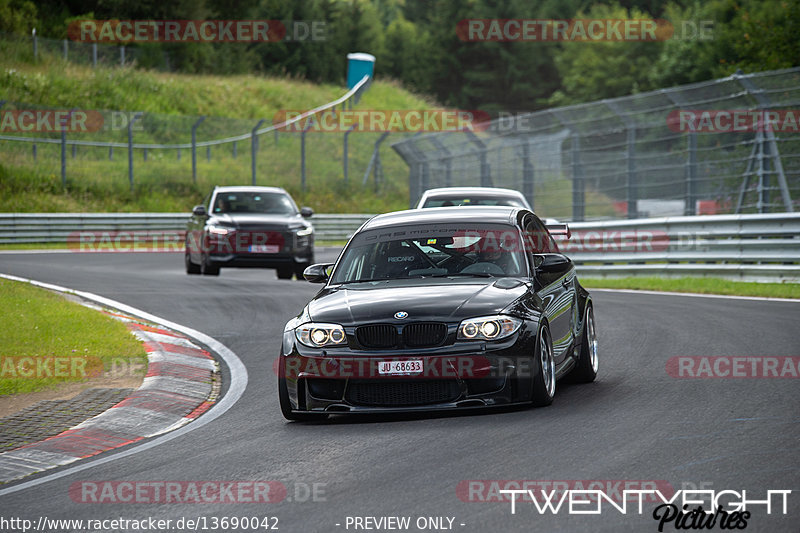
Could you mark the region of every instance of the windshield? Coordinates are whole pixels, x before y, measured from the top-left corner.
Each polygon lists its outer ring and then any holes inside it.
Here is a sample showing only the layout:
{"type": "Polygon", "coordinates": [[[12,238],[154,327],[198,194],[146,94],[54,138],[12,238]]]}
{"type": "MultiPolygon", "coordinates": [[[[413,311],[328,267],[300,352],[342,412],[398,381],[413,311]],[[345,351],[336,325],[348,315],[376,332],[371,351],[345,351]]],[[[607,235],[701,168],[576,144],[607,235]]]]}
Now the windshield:
{"type": "Polygon", "coordinates": [[[447,207],[452,206],[502,206],[521,207],[526,208],[527,206],[517,198],[508,196],[475,196],[464,195],[460,196],[438,196],[426,199],[423,208],[447,207]]]}
{"type": "Polygon", "coordinates": [[[240,213],[263,214],[274,214],[291,215],[297,212],[294,204],[288,195],[280,193],[246,192],[227,192],[217,194],[213,210],[213,214],[235,214],[240,213]]]}
{"type": "Polygon", "coordinates": [[[524,276],[527,269],[518,231],[515,227],[506,225],[450,224],[433,228],[426,226],[407,226],[363,231],[354,237],[336,268],[331,281],[335,284],[384,280],[437,277],[489,277],[524,276]]]}

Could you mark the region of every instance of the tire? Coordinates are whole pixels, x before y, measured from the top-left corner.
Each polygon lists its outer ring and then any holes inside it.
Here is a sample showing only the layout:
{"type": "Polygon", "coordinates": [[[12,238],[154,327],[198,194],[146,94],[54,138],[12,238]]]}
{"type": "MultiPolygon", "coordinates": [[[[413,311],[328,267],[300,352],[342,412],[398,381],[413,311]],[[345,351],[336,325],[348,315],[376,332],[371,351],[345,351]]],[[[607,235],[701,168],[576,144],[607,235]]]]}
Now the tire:
{"type": "Polygon", "coordinates": [[[279,401],[282,414],[285,419],[292,421],[320,421],[328,418],[328,414],[318,413],[299,413],[293,412],[288,394],[288,389],[285,378],[280,375],[278,379],[279,397],[279,401]]]}
{"type": "Polygon", "coordinates": [[[220,272],[220,268],[218,265],[214,265],[209,258],[207,254],[202,255],[200,269],[202,274],[208,276],[218,276],[220,272]]]}
{"type": "Polygon", "coordinates": [[[311,263],[299,263],[295,265],[294,272],[295,276],[298,281],[304,281],[303,273],[304,271],[311,263]]]}
{"type": "Polygon", "coordinates": [[[193,275],[200,274],[201,270],[200,265],[194,264],[191,260],[190,254],[188,248],[185,251],[185,262],[186,274],[193,275]]]}
{"type": "Polygon", "coordinates": [[[533,368],[537,368],[540,371],[533,377],[532,388],[532,405],[536,407],[541,407],[550,405],[554,398],[556,385],[555,366],[551,337],[547,326],[542,326],[537,337],[533,368]]]}
{"type": "Polygon", "coordinates": [[[586,316],[581,337],[581,346],[579,359],[575,368],[572,372],[573,377],[576,382],[587,383],[594,381],[597,375],[599,365],[598,352],[598,343],[596,335],[595,324],[592,305],[587,305],[586,316]]]}
{"type": "Polygon", "coordinates": [[[293,269],[290,267],[281,267],[276,270],[278,279],[291,279],[294,273],[293,269]]]}

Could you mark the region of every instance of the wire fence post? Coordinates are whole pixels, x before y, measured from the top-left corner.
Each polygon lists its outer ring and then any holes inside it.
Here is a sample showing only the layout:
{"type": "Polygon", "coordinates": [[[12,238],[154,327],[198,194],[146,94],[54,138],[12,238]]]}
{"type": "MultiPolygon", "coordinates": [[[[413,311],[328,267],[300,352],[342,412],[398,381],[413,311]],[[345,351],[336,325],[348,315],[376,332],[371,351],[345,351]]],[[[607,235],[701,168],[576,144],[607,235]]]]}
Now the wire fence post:
{"type": "Polygon", "coordinates": [[[304,193],[306,189],[306,134],[313,124],[314,120],[313,115],[308,121],[301,133],[301,189],[304,193]]]}
{"type": "Polygon", "coordinates": [[[759,127],[756,136],[757,149],[756,160],[757,167],[756,174],[758,179],[757,184],[757,208],[759,215],[768,212],[768,205],[770,197],[768,187],[768,169],[766,163],[767,152],[764,140],[764,135],[759,127]]]}
{"type": "Polygon", "coordinates": [[[434,145],[444,156],[445,174],[444,178],[446,187],[450,187],[452,182],[452,156],[449,150],[435,137],[431,137],[431,141],[434,145]]]}
{"type": "Polygon", "coordinates": [[[487,145],[482,141],[471,131],[465,130],[464,132],[468,137],[470,141],[478,147],[480,163],[480,176],[481,186],[486,187],[492,187],[491,173],[489,164],[487,158],[487,145]]]}
{"type": "Polygon", "coordinates": [[[197,184],[197,158],[196,153],[197,149],[196,142],[196,131],[200,124],[207,118],[203,116],[193,124],[191,131],[191,137],[192,165],[192,173],[193,183],[197,184]]]}
{"type": "Polygon", "coordinates": [[[383,172],[381,160],[380,155],[380,146],[383,141],[390,135],[390,131],[385,131],[381,136],[375,143],[374,154],[374,159],[375,161],[373,177],[374,177],[374,184],[375,192],[378,192],[379,186],[383,179],[383,172]]]}
{"type": "Polygon", "coordinates": [[[522,145],[522,172],[523,192],[533,211],[535,204],[535,169],[530,160],[530,149],[529,142],[526,140],[522,145]]]}
{"type": "Polygon", "coordinates": [[[36,161],[37,161],[37,144],[35,143],[34,142],[32,148],[33,156],[33,160],[36,161]]]}
{"type": "Polygon", "coordinates": [[[207,161],[210,162],[211,160],[211,145],[207,145],[206,155],[207,157],[207,161]]]}
{"type": "Polygon", "coordinates": [[[257,135],[257,131],[265,121],[265,119],[261,119],[255,126],[251,131],[251,183],[254,187],[256,185],[257,163],[258,139],[257,135]]]}
{"type": "Polygon", "coordinates": [[[34,61],[38,61],[38,39],[36,34],[36,30],[35,27],[32,31],[33,51],[33,55],[34,61]]]}
{"type": "Polygon", "coordinates": [[[696,206],[697,202],[696,182],[697,178],[697,136],[696,132],[691,131],[688,133],[687,144],[686,179],[686,204],[684,214],[687,216],[692,216],[697,214],[696,206]]]}
{"type": "Polygon", "coordinates": [[[142,113],[140,112],[132,115],[128,123],[128,168],[130,191],[133,192],[134,188],[133,152],[133,123],[141,117],[142,113]]]}
{"type": "Polygon", "coordinates": [[[120,66],[124,67],[125,63],[125,47],[124,45],[120,47],[120,66]]]}
{"type": "Polygon", "coordinates": [[[237,157],[237,147],[238,141],[233,141],[232,146],[233,144],[232,151],[232,155],[233,159],[236,159],[237,157]]]}
{"type": "Polygon", "coordinates": [[[97,68],[97,51],[98,53],[97,47],[97,43],[92,43],[92,64],[93,68],[97,68]]]}
{"type": "Polygon", "coordinates": [[[61,176],[62,188],[66,190],[66,147],[67,143],[66,138],[66,131],[68,116],[61,117],[61,176]]]}
{"type": "MultiPolygon", "coordinates": [[[[767,142],[768,146],[763,148],[761,153],[767,156],[771,157],[772,165],[779,185],[784,208],[788,212],[794,212],[792,201],[775,135],[772,128],[767,127],[765,133],[762,137],[762,143],[767,142]]],[[[762,88],[758,87],[751,77],[744,75],[740,69],[733,76],[757,102],[759,107],[759,111],[765,113],[772,108],[772,103],[766,92],[762,88]]],[[[769,161],[767,165],[769,168],[769,161]]]]}
{"type": "Polygon", "coordinates": [[[68,61],[68,40],[64,38],[63,43],[63,57],[64,61],[68,61]]]}
{"type": "Polygon", "coordinates": [[[113,150],[114,148],[112,144],[110,147],[109,145],[109,152],[108,157],[109,161],[112,161],[113,159],[113,150]]]}
{"type": "Polygon", "coordinates": [[[345,131],[343,141],[343,167],[344,183],[347,184],[348,182],[348,163],[349,165],[348,138],[349,134],[354,130],[357,125],[358,124],[354,124],[345,131]]]}
{"type": "Polygon", "coordinates": [[[638,218],[638,187],[635,158],[636,154],[635,141],[636,143],[636,129],[634,125],[627,128],[627,149],[626,153],[627,169],[627,176],[626,180],[627,192],[627,216],[629,219],[638,218]]]}
{"type": "Polygon", "coordinates": [[[585,217],[585,185],[582,165],[580,157],[581,152],[580,137],[577,133],[572,136],[572,155],[571,159],[572,169],[572,217],[573,221],[583,221],[585,217]]]}
{"type": "Polygon", "coordinates": [[[381,144],[390,133],[389,131],[383,133],[379,139],[375,142],[373,152],[364,175],[362,183],[362,186],[366,185],[371,170],[374,170],[374,185],[376,193],[378,189],[379,176],[382,172],[379,149],[381,144]]]}

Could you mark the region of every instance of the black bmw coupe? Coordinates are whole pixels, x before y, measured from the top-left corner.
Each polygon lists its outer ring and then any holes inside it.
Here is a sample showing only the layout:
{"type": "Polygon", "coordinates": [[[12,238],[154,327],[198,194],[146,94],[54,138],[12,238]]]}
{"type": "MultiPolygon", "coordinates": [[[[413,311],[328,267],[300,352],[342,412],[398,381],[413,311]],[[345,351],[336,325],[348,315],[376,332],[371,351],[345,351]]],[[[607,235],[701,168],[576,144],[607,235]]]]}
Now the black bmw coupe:
{"type": "Polygon", "coordinates": [[[528,209],[505,207],[452,207],[391,213],[373,217],[352,236],[335,264],[315,264],[306,269],[303,276],[310,282],[326,284],[298,315],[286,324],[277,367],[280,405],[283,415],[292,421],[325,418],[328,414],[456,409],[516,404],[548,405],[553,401],[557,380],[570,373],[577,381],[592,382],[598,371],[598,349],[591,296],[579,283],[572,261],[559,252],[552,234],[569,232],[565,224],[549,229],[528,209]]]}

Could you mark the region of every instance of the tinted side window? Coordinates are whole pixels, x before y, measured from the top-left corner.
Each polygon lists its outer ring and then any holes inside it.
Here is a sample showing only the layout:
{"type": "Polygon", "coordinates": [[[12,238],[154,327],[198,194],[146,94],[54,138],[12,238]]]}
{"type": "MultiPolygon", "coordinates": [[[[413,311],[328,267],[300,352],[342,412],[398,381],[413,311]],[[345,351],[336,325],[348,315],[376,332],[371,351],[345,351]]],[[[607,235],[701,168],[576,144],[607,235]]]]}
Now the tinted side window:
{"type": "Polygon", "coordinates": [[[525,222],[524,231],[527,251],[532,254],[549,253],[556,253],[560,250],[542,222],[537,217],[529,217],[525,222]]]}

